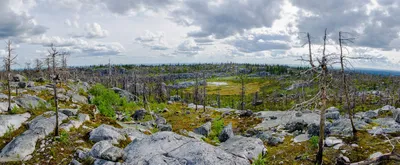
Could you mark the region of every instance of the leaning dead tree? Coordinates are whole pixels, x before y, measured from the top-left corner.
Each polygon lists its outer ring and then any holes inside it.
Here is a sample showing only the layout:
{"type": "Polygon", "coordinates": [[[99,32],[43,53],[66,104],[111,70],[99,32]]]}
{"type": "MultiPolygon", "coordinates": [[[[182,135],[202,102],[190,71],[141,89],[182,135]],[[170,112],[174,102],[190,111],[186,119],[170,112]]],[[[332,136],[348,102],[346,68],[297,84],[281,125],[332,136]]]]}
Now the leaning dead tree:
{"type": "Polygon", "coordinates": [[[65,52],[59,52],[55,46],[53,45],[55,44],[51,44],[50,47],[49,51],[48,49],[49,57],[48,59],[51,59],[52,65],[52,73],[51,77],[53,82],[54,98],[54,101],[56,113],[56,120],[55,131],[55,136],[59,136],[59,128],[58,126],[59,122],[58,105],[57,86],[57,85],[60,80],[59,74],[57,70],[57,59],[55,59],[59,56],[63,56],[69,53],[65,52]]]}
{"type": "Polygon", "coordinates": [[[11,67],[15,62],[15,58],[16,60],[17,55],[14,55],[14,49],[12,47],[12,43],[10,40],[6,42],[6,48],[7,54],[4,58],[5,67],[7,74],[7,81],[8,99],[8,110],[10,113],[11,109],[11,86],[10,82],[12,77],[11,74],[11,67]]]}
{"type": "Polygon", "coordinates": [[[319,135],[318,150],[316,157],[316,164],[322,164],[323,162],[324,137],[325,135],[325,112],[327,108],[327,99],[328,101],[327,92],[330,85],[330,77],[328,69],[330,62],[329,55],[326,54],[327,28],[325,30],[323,40],[322,53],[319,58],[314,56],[311,52],[311,41],[309,33],[307,33],[307,37],[309,48],[309,54],[308,59],[300,59],[306,62],[312,67],[305,72],[306,73],[310,72],[315,76],[309,81],[317,81],[319,85],[319,90],[317,94],[309,100],[296,105],[291,109],[300,109],[305,107],[309,107],[314,105],[317,109],[319,106],[320,112],[319,135]],[[314,62],[314,58],[318,62],[318,66],[314,62]]]}

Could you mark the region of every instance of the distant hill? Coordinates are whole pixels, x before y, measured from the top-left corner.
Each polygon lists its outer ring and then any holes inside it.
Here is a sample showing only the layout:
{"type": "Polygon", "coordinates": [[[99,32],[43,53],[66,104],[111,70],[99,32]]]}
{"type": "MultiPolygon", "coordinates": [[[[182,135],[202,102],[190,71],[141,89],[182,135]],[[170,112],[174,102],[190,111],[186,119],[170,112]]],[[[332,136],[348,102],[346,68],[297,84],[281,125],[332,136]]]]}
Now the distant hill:
{"type": "Polygon", "coordinates": [[[400,71],[387,70],[371,69],[355,69],[354,72],[361,73],[369,74],[378,75],[382,75],[389,76],[387,75],[396,76],[400,76],[400,71]]]}

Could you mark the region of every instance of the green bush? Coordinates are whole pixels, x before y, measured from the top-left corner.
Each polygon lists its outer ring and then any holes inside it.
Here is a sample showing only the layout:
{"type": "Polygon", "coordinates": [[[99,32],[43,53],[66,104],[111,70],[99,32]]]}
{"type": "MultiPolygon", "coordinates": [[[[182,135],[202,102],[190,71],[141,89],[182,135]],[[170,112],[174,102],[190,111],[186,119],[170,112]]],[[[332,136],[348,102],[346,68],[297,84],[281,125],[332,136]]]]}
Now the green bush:
{"type": "Polygon", "coordinates": [[[319,140],[319,136],[312,136],[309,140],[310,144],[312,148],[317,148],[318,146],[319,140]]]}
{"type": "Polygon", "coordinates": [[[130,111],[134,110],[137,106],[138,105],[134,102],[129,102],[124,98],[122,98],[116,93],[111,89],[109,89],[104,86],[100,84],[96,84],[96,85],[92,87],[88,92],[94,96],[93,103],[93,104],[97,105],[98,108],[101,114],[105,116],[114,118],[115,116],[115,111],[117,110],[125,112],[125,114],[130,114],[131,112],[130,111]]]}
{"type": "Polygon", "coordinates": [[[63,130],[62,130],[60,134],[60,136],[58,140],[59,141],[62,143],[66,144],[69,143],[69,136],[68,132],[67,132],[63,130]]]}
{"type": "Polygon", "coordinates": [[[15,129],[14,125],[12,124],[10,125],[8,125],[7,128],[6,133],[5,131],[4,137],[9,138],[11,138],[12,133],[15,129]]]}
{"type": "Polygon", "coordinates": [[[25,112],[23,108],[16,106],[15,106],[11,109],[10,114],[17,114],[24,113],[25,112]]]}
{"type": "Polygon", "coordinates": [[[266,165],[267,160],[266,159],[262,154],[259,154],[257,158],[258,159],[253,160],[253,161],[252,165],[266,165]]]}
{"type": "Polygon", "coordinates": [[[217,142],[219,142],[218,135],[219,137],[219,135],[222,131],[224,127],[224,121],[221,117],[220,119],[214,119],[212,122],[211,131],[208,137],[208,139],[211,139],[217,142]]]}

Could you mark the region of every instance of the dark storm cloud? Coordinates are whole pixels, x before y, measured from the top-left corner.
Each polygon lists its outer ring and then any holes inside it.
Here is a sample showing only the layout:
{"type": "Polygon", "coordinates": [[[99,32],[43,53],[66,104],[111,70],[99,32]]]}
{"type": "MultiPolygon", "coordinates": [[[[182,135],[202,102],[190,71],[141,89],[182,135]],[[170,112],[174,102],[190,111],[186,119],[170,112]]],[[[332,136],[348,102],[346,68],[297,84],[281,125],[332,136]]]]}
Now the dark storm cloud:
{"type": "Polygon", "coordinates": [[[385,50],[389,50],[399,48],[399,45],[393,47],[390,43],[394,40],[399,38],[400,26],[400,20],[396,19],[396,16],[400,14],[400,9],[397,1],[393,0],[383,0],[377,2],[381,5],[377,8],[371,8],[372,5],[370,1],[358,0],[334,0],[321,2],[320,0],[290,0],[291,3],[301,9],[298,14],[297,25],[300,32],[309,32],[315,36],[322,36],[324,28],[328,28],[331,38],[337,41],[337,33],[340,31],[350,32],[354,36],[356,36],[355,43],[356,46],[360,46],[374,48],[379,48],[385,50]]]}
{"type": "Polygon", "coordinates": [[[238,33],[242,33],[247,29],[262,27],[270,27],[274,21],[280,17],[281,6],[283,1],[279,0],[244,0],[240,1],[232,0],[226,0],[219,3],[202,0],[186,0],[181,8],[176,10],[172,14],[172,16],[176,22],[182,24],[199,26],[200,30],[188,34],[189,36],[196,37],[206,37],[211,35],[218,39],[225,38],[238,33]]]}
{"type": "Polygon", "coordinates": [[[11,1],[7,0],[4,0],[0,1],[0,39],[2,39],[10,37],[29,36],[41,34],[45,33],[47,29],[46,27],[39,25],[38,26],[33,17],[32,17],[25,13],[17,13],[11,10],[9,6],[11,1]]]}

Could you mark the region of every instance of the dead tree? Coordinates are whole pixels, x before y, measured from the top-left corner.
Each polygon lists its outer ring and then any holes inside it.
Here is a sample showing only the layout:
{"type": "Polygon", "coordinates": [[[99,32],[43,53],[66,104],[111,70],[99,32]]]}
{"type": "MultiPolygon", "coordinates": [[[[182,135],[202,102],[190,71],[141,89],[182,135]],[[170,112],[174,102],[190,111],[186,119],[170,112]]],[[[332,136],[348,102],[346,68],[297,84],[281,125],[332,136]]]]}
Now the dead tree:
{"type": "Polygon", "coordinates": [[[207,111],[206,110],[206,103],[207,99],[206,94],[206,89],[207,83],[205,74],[203,71],[203,112],[207,111]]]}
{"type": "Polygon", "coordinates": [[[195,107],[196,112],[198,109],[198,103],[199,97],[198,99],[199,91],[199,86],[198,77],[198,73],[195,73],[195,81],[193,95],[195,96],[193,96],[195,107]]]}
{"type": "Polygon", "coordinates": [[[14,49],[12,47],[12,43],[9,39],[6,43],[6,46],[7,56],[4,57],[5,67],[7,74],[7,81],[8,99],[8,112],[12,111],[11,110],[11,86],[10,82],[12,77],[11,76],[11,66],[16,62],[14,62],[17,56],[18,55],[13,55],[14,49]]]}
{"type": "Polygon", "coordinates": [[[35,59],[35,70],[41,77],[42,75],[41,76],[42,73],[41,72],[43,64],[43,62],[39,59],[35,59]]]}
{"type": "Polygon", "coordinates": [[[354,125],[353,121],[353,117],[352,110],[350,106],[350,102],[348,86],[346,75],[344,68],[344,63],[345,57],[343,54],[343,48],[342,44],[343,44],[346,42],[352,42],[353,39],[351,38],[343,38],[342,33],[343,32],[339,32],[339,37],[340,55],[341,74],[342,76],[342,86],[344,91],[345,97],[345,101],[347,105],[347,109],[349,118],[351,123],[352,128],[353,136],[356,136],[356,133],[357,131],[354,125]]]}
{"type": "Polygon", "coordinates": [[[323,151],[324,147],[325,122],[325,112],[327,108],[327,91],[329,87],[330,82],[329,77],[328,66],[330,65],[328,57],[326,53],[327,29],[325,29],[323,40],[323,46],[322,55],[320,58],[316,58],[318,62],[318,65],[315,65],[313,61],[314,57],[311,53],[311,46],[310,35],[311,34],[307,33],[307,38],[309,46],[309,56],[307,60],[302,59],[310,64],[311,68],[303,73],[307,73],[311,72],[315,76],[309,81],[318,81],[319,85],[319,90],[317,94],[309,100],[296,105],[291,109],[297,109],[306,107],[314,105],[316,106],[320,106],[321,112],[320,110],[319,139],[318,148],[318,152],[316,156],[316,164],[322,164],[323,151]]]}
{"type": "Polygon", "coordinates": [[[327,57],[325,53],[326,51],[326,47],[327,33],[327,29],[325,29],[323,48],[322,59],[320,62],[320,68],[322,69],[321,74],[321,79],[320,84],[322,84],[320,88],[321,94],[321,99],[322,105],[320,115],[320,122],[319,139],[318,152],[316,156],[316,163],[318,164],[322,164],[323,162],[323,152],[324,144],[325,124],[325,111],[327,107],[327,90],[329,81],[328,78],[328,66],[327,57]]]}
{"type": "Polygon", "coordinates": [[[243,73],[239,75],[239,77],[241,84],[241,108],[240,106],[241,110],[243,110],[245,109],[245,99],[244,101],[245,97],[245,81],[246,77],[244,73],[243,73]]]}
{"type": "Polygon", "coordinates": [[[52,58],[48,57],[45,59],[47,68],[48,79],[51,80],[52,69],[51,68],[51,59],[52,58]]]}
{"type": "Polygon", "coordinates": [[[112,85],[112,75],[111,77],[112,71],[111,61],[109,58],[108,69],[108,87],[110,88],[112,85]]]}
{"type": "Polygon", "coordinates": [[[59,52],[55,46],[53,45],[55,44],[51,44],[49,50],[48,49],[49,57],[48,59],[51,59],[52,65],[52,76],[51,76],[53,83],[54,97],[54,101],[56,112],[56,120],[55,131],[55,136],[59,136],[59,129],[58,125],[59,121],[58,106],[57,86],[57,85],[60,80],[59,75],[59,74],[57,71],[57,65],[56,58],[59,56],[63,56],[69,53],[65,52],[59,52]]]}

